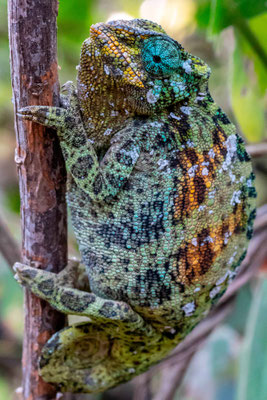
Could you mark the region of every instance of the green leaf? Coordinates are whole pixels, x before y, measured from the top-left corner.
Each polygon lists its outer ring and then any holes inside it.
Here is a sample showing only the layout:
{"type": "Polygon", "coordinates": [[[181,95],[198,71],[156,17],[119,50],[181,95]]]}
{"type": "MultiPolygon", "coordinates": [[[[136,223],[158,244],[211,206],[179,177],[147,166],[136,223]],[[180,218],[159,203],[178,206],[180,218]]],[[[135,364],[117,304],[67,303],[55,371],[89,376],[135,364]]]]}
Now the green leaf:
{"type": "Polygon", "coordinates": [[[214,34],[218,33],[225,28],[231,25],[235,25],[235,22],[241,18],[245,18],[246,19],[251,18],[264,12],[267,10],[265,0],[200,0],[198,3],[198,8],[196,14],[196,19],[200,28],[208,28],[210,34],[214,34]]]}
{"type": "Polygon", "coordinates": [[[5,204],[6,208],[10,211],[15,212],[13,213],[19,214],[20,212],[20,198],[19,189],[17,185],[15,186],[11,185],[7,187],[4,194],[5,204]]]}
{"type": "Polygon", "coordinates": [[[248,41],[245,35],[240,31],[237,36],[238,44],[242,50],[242,52],[248,56],[252,60],[254,64],[254,69],[257,76],[260,90],[262,95],[264,95],[267,87],[267,64],[266,66],[267,58],[267,41],[265,40],[267,21],[267,13],[255,17],[249,20],[247,24],[252,36],[252,40],[248,41]],[[260,45],[260,53],[256,51],[260,45]],[[255,47],[253,40],[257,42],[255,47]],[[264,53],[264,55],[261,54],[264,53]]]}
{"type": "Polygon", "coordinates": [[[58,29],[59,43],[61,36],[68,36],[74,42],[79,43],[89,36],[89,29],[91,24],[99,21],[93,20],[92,16],[93,14],[95,18],[95,12],[93,13],[96,2],[95,0],[78,0],[74,2],[68,1],[64,1],[60,2],[58,16],[58,21],[59,31],[58,29]]]}
{"type": "Polygon", "coordinates": [[[241,357],[240,364],[238,385],[237,400],[266,400],[267,394],[267,342],[266,338],[267,328],[267,277],[262,282],[260,287],[256,294],[251,307],[249,315],[244,345],[243,353],[241,357]]]}
{"type": "Polygon", "coordinates": [[[3,399],[13,398],[12,397],[12,392],[9,387],[6,381],[3,377],[0,377],[0,392],[3,399]]]}
{"type": "Polygon", "coordinates": [[[127,13],[134,17],[134,18],[138,18],[140,7],[143,1],[143,0],[128,1],[122,0],[118,0],[118,10],[122,10],[127,13]]]}
{"type": "Polygon", "coordinates": [[[232,104],[235,116],[242,130],[248,141],[257,142],[261,140],[264,134],[264,98],[259,86],[255,72],[253,61],[243,54],[240,47],[237,43],[233,59],[232,91],[232,104]]]}
{"type": "Polygon", "coordinates": [[[236,331],[240,334],[244,334],[245,329],[248,316],[248,313],[251,305],[252,297],[250,286],[247,284],[239,290],[234,306],[234,307],[231,313],[225,322],[229,325],[236,331]]]}

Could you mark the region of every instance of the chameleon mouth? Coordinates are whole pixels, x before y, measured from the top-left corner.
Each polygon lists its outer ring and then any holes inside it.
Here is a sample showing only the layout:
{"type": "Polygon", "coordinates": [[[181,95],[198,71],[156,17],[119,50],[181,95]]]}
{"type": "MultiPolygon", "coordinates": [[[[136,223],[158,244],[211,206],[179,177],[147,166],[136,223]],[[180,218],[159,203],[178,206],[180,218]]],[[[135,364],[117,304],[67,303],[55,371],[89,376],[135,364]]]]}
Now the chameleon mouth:
{"type": "MultiPolygon", "coordinates": [[[[110,25],[102,23],[97,23],[99,24],[92,25],[90,29],[90,37],[97,42],[101,50],[102,55],[114,59],[114,62],[121,71],[122,78],[132,85],[144,88],[144,85],[141,79],[141,73],[132,65],[133,61],[126,45],[117,37],[117,33],[115,32],[115,28],[110,25]]],[[[121,28],[121,33],[129,34],[129,32],[125,29],[121,28]]]]}

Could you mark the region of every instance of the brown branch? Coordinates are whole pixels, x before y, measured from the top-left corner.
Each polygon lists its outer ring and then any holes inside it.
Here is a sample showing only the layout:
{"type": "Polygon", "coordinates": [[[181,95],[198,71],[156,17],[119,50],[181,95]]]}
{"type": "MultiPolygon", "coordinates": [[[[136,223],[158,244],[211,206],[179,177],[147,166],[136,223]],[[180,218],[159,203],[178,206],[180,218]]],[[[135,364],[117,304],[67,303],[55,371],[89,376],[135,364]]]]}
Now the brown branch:
{"type": "Polygon", "coordinates": [[[191,360],[194,354],[193,350],[190,355],[187,355],[186,362],[182,363],[182,362],[172,365],[171,368],[167,365],[164,365],[161,371],[161,382],[160,389],[157,393],[153,398],[153,400],[173,400],[178,384],[182,380],[185,373],[188,365],[187,365],[191,360]]]}
{"type": "Polygon", "coordinates": [[[21,256],[20,254],[20,250],[16,242],[13,238],[8,228],[1,217],[0,215],[0,252],[11,268],[12,273],[13,271],[12,266],[13,266],[15,262],[20,260],[21,256]]]}
{"type": "MultiPolygon", "coordinates": [[[[229,314],[233,307],[236,295],[242,286],[246,284],[251,279],[256,276],[259,268],[267,258],[267,204],[257,210],[257,217],[254,226],[254,235],[250,243],[246,257],[242,264],[239,274],[231,284],[226,292],[218,304],[200,324],[187,336],[183,342],[178,345],[168,357],[143,375],[143,382],[145,382],[145,390],[149,391],[149,383],[154,375],[160,370],[162,373],[161,383],[158,391],[152,400],[172,400],[175,392],[181,383],[185,372],[193,356],[203,344],[209,335],[229,314]]],[[[140,388],[136,387],[134,395],[141,392],[140,388]]],[[[134,397],[143,400],[142,396],[134,397]]]]}
{"type": "MultiPolygon", "coordinates": [[[[22,261],[28,264],[33,262],[35,266],[57,272],[66,265],[67,255],[67,242],[65,188],[66,173],[58,141],[55,132],[38,125],[20,120],[16,115],[17,110],[24,106],[40,104],[45,105],[57,105],[59,100],[59,87],[57,71],[57,61],[56,50],[57,46],[56,35],[57,30],[56,23],[58,4],[57,0],[42,1],[14,0],[8,0],[11,72],[15,117],[15,127],[17,142],[16,160],[18,167],[21,203],[22,245],[22,261]]],[[[44,382],[38,374],[38,359],[42,347],[49,337],[65,325],[65,317],[51,308],[48,304],[26,291],[25,296],[25,327],[23,349],[23,396],[25,400],[50,400],[56,398],[56,388],[44,382]]]]}
{"type": "Polygon", "coordinates": [[[267,155],[267,142],[263,142],[259,143],[247,144],[246,147],[247,152],[254,158],[265,156],[267,155]]]}
{"type": "Polygon", "coordinates": [[[141,375],[136,377],[133,382],[134,384],[134,392],[132,400],[150,400],[152,396],[151,393],[150,386],[150,382],[151,376],[147,373],[141,375]]]}

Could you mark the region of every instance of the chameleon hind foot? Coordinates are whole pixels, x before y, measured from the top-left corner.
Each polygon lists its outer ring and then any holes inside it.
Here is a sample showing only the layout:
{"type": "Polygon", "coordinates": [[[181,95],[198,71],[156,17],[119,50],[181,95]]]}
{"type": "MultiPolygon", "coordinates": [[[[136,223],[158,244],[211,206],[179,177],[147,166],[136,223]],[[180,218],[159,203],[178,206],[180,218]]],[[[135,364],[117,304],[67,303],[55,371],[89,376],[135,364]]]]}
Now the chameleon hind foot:
{"type": "Polygon", "coordinates": [[[45,345],[42,351],[39,366],[40,374],[46,382],[56,384],[62,392],[68,392],[99,393],[131,379],[135,376],[145,371],[169,350],[170,341],[166,342],[165,338],[159,333],[155,332],[151,333],[149,328],[140,336],[135,332],[128,332],[125,336],[120,328],[115,329],[111,323],[101,324],[88,323],[86,322],[73,325],[60,331],[53,335],[45,345]]]}
{"type": "MultiPolygon", "coordinates": [[[[56,274],[24,265],[17,262],[14,267],[16,274],[16,278],[22,285],[27,287],[36,295],[48,301],[55,308],[64,313],[88,316],[92,322],[73,325],[62,330],[53,335],[43,348],[40,360],[40,373],[47,382],[57,384],[62,391],[97,393],[129,380],[134,376],[141,373],[165,355],[169,345],[173,346],[173,342],[144,321],[141,316],[132,310],[130,306],[123,302],[104,299],[93,294],[69,287],[63,286],[66,273],[56,274]]],[[[70,263],[67,270],[71,272],[76,262],[70,263]]]]}
{"type": "MultiPolygon", "coordinates": [[[[89,282],[84,265],[80,263],[80,261],[74,258],[70,258],[65,268],[58,273],[49,273],[51,278],[54,280],[57,285],[68,287],[72,287],[77,289],[81,289],[85,287],[89,288],[89,282]]],[[[15,272],[15,279],[22,285],[26,283],[31,277],[33,278],[38,275],[40,277],[45,276],[49,276],[45,274],[49,271],[44,271],[44,275],[42,272],[44,270],[38,269],[18,262],[14,264],[13,268],[15,272]]]]}

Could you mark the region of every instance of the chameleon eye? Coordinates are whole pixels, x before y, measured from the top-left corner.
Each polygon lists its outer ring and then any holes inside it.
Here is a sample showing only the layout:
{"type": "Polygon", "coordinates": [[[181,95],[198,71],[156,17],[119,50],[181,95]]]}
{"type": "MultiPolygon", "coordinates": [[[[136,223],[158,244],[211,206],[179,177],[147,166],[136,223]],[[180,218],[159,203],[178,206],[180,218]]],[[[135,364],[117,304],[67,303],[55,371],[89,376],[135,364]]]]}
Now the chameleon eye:
{"type": "Polygon", "coordinates": [[[169,40],[161,37],[153,37],[148,39],[144,40],[142,51],[141,53],[145,69],[150,74],[156,76],[163,76],[163,77],[171,75],[178,68],[180,60],[180,54],[179,50],[175,44],[169,40]]]}

